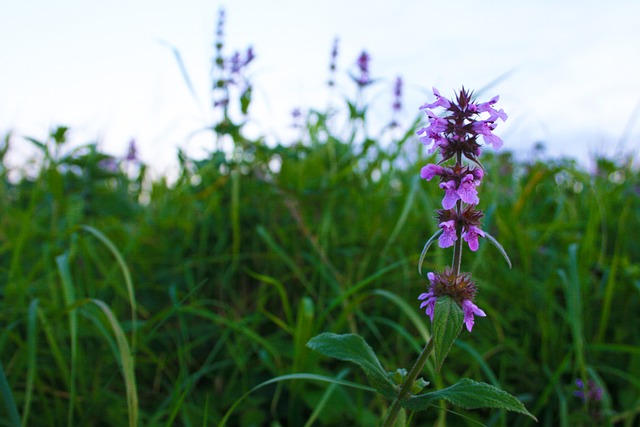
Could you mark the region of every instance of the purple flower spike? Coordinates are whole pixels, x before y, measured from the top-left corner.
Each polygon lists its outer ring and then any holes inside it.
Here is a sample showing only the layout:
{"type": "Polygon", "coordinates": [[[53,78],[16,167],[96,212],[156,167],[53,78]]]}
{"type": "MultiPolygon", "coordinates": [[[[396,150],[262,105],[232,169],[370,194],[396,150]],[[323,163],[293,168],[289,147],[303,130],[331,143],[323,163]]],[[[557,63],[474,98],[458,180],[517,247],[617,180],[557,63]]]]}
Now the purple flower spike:
{"type": "Polygon", "coordinates": [[[444,295],[452,298],[462,309],[467,330],[471,333],[476,316],[485,317],[486,313],[474,304],[477,287],[468,273],[460,273],[464,241],[472,252],[479,250],[479,237],[487,237],[495,243],[491,237],[480,228],[484,213],[476,208],[480,201],[477,188],[482,182],[485,172],[478,159],[481,153],[480,135],[486,144],[498,150],[504,143],[494,132],[499,120],[506,121],[507,115],[503,110],[494,108],[500,97],[496,96],[487,102],[477,103],[469,90],[463,87],[454,98],[446,99],[434,88],[435,101],[423,104],[420,108],[427,116],[428,124],[416,132],[421,142],[428,147],[429,154],[437,151],[441,158],[437,163],[424,165],[420,171],[420,177],[428,181],[439,176],[439,186],[444,192],[441,209],[436,209],[436,217],[440,231],[427,242],[420,258],[420,266],[431,242],[438,236],[438,247],[443,248],[454,246],[454,262],[441,273],[429,273],[428,291],[419,295],[420,306],[433,322],[437,299],[444,295]],[[447,110],[438,116],[434,111],[437,107],[447,110]]]}
{"type": "Polygon", "coordinates": [[[394,101],[392,107],[393,112],[397,113],[402,110],[402,94],[403,80],[399,75],[396,79],[394,86],[394,101]]]}
{"type": "Polygon", "coordinates": [[[438,243],[441,248],[445,248],[453,246],[454,243],[457,239],[455,227],[455,220],[450,220],[439,224],[439,227],[443,229],[443,233],[439,238],[438,243]]]}
{"type": "Polygon", "coordinates": [[[482,310],[477,307],[471,300],[465,300],[462,302],[462,306],[464,314],[464,322],[466,326],[468,331],[471,332],[474,324],[474,315],[481,317],[486,317],[486,313],[482,310]]]}
{"type": "Polygon", "coordinates": [[[138,161],[138,152],[136,142],[133,138],[129,144],[128,151],[126,156],[126,160],[134,162],[138,161]]]}
{"type": "Polygon", "coordinates": [[[441,96],[438,90],[434,88],[433,92],[436,98],[436,102],[426,103],[419,108],[425,112],[429,118],[430,126],[422,129],[417,133],[422,135],[421,141],[427,145],[435,143],[430,152],[440,148],[444,161],[460,154],[473,161],[480,155],[479,145],[475,138],[481,134],[486,144],[493,145],[496,150],[503,144],[501,139],[491,132],[496,128],[498,119],[507,120],[507,114],[501,109],[497,111],[494,107],[500,97],[496,96],[487,102],[475,103],[470,93],[463,88],[454,100],[450,100],[441,96]],[[441,107],[447,110],[444,116],[440,118],[430,109],[441,107]],[[488,119],[478,117],[485,112],[489,115],[488,119]]]}
{"type": "Polygon", "coordinates": [[[370,57],[366,51],[362,51],[356,62],[358,68],[360,72],[360,76],[354,78],[357,85],[361,88],[370,85],[374,81],[370,78],[369,69],[370,57]]]}

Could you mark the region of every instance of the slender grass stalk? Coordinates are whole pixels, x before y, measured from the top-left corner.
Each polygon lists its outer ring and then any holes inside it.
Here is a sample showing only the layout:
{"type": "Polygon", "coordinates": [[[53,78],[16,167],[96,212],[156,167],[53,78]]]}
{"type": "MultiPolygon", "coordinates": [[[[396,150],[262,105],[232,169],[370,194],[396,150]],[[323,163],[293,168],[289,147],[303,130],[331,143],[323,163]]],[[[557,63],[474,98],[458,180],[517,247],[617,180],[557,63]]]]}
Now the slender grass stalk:
{"type": "Polygon", "coordinates": [[[22,414],[22,426],[25,427],[29,425],[28,423],[33,395],[34,380],[35,380],[37,361],[37,325],[38,299],[35,299],[30,303],[28,312],[27,325],[27,382],[25,391],[24,404],[22,414]]]}
{"type": "Polygon", "coordinates": [[[131,334],[131,348],[134,353],[136,350],[137,318],[137,305],[133,283],[129,269],[122,255],[115,245],[106,235],[95,228],[87,225],[82,225],[81,229],[85,230],[100,240],[109,250],[113,255],[121,269],[124,279],[125,285],[129,299],[132,325],[131,334]]]}
{"type": "Polygon", "coordinates": [[[135,360],[123,330],[115,316],[109,307],[103,301],[95,299],[91,299],[87,301],[96,305],[103,313],[107,319],[114,333],[118,347],[123,377],[125,382],[126,396],[129,418],[129,427],[137,427],[139,415],[138,398],[135,374],[135,360]]]}
{"type": "Polygon", "coordinates": [[[69,386],[69,399],[67,419],[67,423],[68,427],[72,427],[75,425],[74,418],[75,407],[77,402],[77,384],[78,360],[78,333],[77,312],[73,307],[76,301],[75,290],[70,269],[69,260],[69,251],[55,258],[61,280],[63,291],[64,300],[68,311],[71,352],[69,386]]]}
{"type": "Polygon", "coordinates": [[[602,342],[606,330],[608,326],[611,313],[611,309],[617,282],[616,278],[618,273],[621,248],[623,240],[627,237],[626,232],[626,228],[621,225],[626,224],[628,220],[628,216],[631,208],[631,199],[627,199],[618,220],[620,224],[617,235],[615,247],[605,291],[604,299],[601,311],[600,321],[597,335],[596,342],[602,342]]]}
{"type": "Polygon", "coordinates": [[[8,421],[9,421],[11,427],[20,427],[22,424],[13,393],[7,379],[4,368],[0,361],[0,393],[2,396],[4,403],[6,409],[9,417],[8,421]]]}

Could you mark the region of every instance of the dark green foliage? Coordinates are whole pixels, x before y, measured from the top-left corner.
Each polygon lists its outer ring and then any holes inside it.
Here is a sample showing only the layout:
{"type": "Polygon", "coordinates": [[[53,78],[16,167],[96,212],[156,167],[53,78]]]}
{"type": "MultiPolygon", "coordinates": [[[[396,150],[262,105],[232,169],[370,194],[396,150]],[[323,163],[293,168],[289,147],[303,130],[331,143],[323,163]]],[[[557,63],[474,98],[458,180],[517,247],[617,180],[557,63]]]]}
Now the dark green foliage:
{"type": "MultiPolygon", "coordinates": [[[[12,394],[18,414],[29,425],[129,425],[131,405],[139,407],[139,425],[215,425],[247,391],[276,377],[303,372],[326,376],[348,366],[322,357],[306,348],[308,339],[323,332],[358,333],[367,339],[389,372],[410,365],[423,345],[422,330],[406,310],[419,313],[417,297],[427,282],[416,273],[420,251],[434,230],[433,211],[440,203],[440,190],[415,178],[427,159],[416,155],[420,144],[408,135],[395,140],[366,138],[356,123],[346,138],[331,131],[331,116],[313,111],[298,143],[272,146],[242,137],[242,124],[218,130],[218,138],[234,138],[234,152],[215,151],[206,159],[194,160],[180,154],[181,171],[175,183],[147,178],[144,165],[109,166],[110,157],[90,145],[66,152],[65,127],[54,130],[49,141],[33,141],[43,152],[33,172],[9,181],[10,171],[0,164],[0,273],[1,317],[0,356],[7,382],[1,391],[12,394]],[[135,401],[127,395],[125,347],[105,309],[118,321],[135,359],[135,401]],[[106,236],[124,260],[124,267],[110,248],[83,225],[106,236]],[[128,294],[125,273],[129,270],[136,300],[128,294]]],[[[503,245],[514,266],[510,270],[499,251],[485,240],[476,254],[465,251],[463,269],[471,271],[480,291],[475,303],[488,313],[452,348],[439,375],[429,362],[423,377],[432,383],[422,393],[447,387],[466,375],[518,395],[541,425],[592,425],[594,419],[631,426],[640,419],[640,334],[640,243],[636,237],[640,224],[640,178],[629,160],[599,159],[597,170],[588,172],[570,160],[515,162],[509,152],[482,158],[487,170],[480,205],[487,213],[483,226],[503,245]],[[605,397],[596,407],[583,405],[573,394],[575,378],[594,379],[605,391],[605,397]]],[[[230,416],[227,425],[303,425],[312,418],[317,425],[372,425],[383,404],[372,392],[293,376],[249,392],[230,416]]],[[[535,425],[529,418],[501,412],[481,412],[445,405],[442,409],[408,416],[415,426],[446,417],[447,425],[535,425]]],[[[433,246],[424,261],[423,274],[448,264],[441,250],[433,246]]],[[[356,369],[342,372],[342,380],[367,384],[364,375],[356,369]]],[[[0,418],[15,419],[10,401],[0,408],[0,418]]]]}

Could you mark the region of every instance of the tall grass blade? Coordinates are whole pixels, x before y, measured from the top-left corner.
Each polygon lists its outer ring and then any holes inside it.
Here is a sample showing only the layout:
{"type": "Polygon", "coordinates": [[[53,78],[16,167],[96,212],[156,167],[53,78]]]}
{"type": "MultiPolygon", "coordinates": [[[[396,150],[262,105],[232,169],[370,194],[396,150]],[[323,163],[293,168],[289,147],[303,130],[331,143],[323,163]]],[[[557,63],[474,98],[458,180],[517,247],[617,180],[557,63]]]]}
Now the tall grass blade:
{"type": "Polygon", "coordinates": [[[389,291],[382,289],[377,289],[372,291],[373,294],[381,296],[389,300],[397,306],[399,307],[403,315],[407,316],[418,332],[426,344],[428,342],[431,336],[425,325],[425,321],[426,317],[419,315],[417,310],[409,305],[406,301],[395,294],[389,291]]]}
{"type": "MultiPolygon", "coordinates": [[[[336,389],[338,385],[337,382],[329,385],[323,394],[321,398],[317,404],[316,404],[312,413],[307,420],[303,427],[312,427],[314,423],[325,407],[328,403],[329,399],[336,389]]],[[[349,369],[344,369],[336,375],[336,379],[341,380],[349,371],[349,369]]]]}
{"type": "Polygon", "coordinates": [[[101,232],[93,227],[86,225],[82,225],[81,228],[94,236],[104,244],[114,256],[121,270],[123,275],[131,309],[131,318],[132,322],[131,337],[131,348],[134,353],[136,350],[137,312],[137,306],[133,283],[128,266],[120,252],[110,239],[101,232]]]}
{"type": "Polygon", "coordinates": [[[38,299],[34,299],[29,306],[27,320],[27,380],[25,392],[22,422],[23,427],[29,426],[28,422],[30,411],[31,403],[33,396],[33,386],[36,372],[37,352],[37,332],[36,327],[38,307],[38,299]]]}
{"type": "Polygon", "coordinates": [[[331,304],[325,309],[323,315],[327,315],[332,310],[343,303],[346,299],[356,294],[389,272],[405,264],[406,260],[401,260],[379,270],[359,281],[349,288],[344,292],[332,300],[331,304]]]}
{"type": "Polygon", "coordinates": [[[112,311],[103,301],[91,298],[90,302],[96,305],[105,315],[114,333],[118,347],[120,359],[119,361],[122,367],[122,373],[124,378],[127,398],[127,403],[129,418],[129,427],[137,427],[138,423],[138,398],[135,374],[135,367],[134,358],[124,333],[118,321],[112,311]]]}
{"type": "MultiPolygon", "coordinates": [[[[624,226],[619,226],[615,244],[614,253],[611,261],[611,265],[605,289],[604,300],[602,305],[600,322],[596,340],[599,344],[604,339],[605,333],[609,323],[609,319],[612,305],[616,289],[617,280],[616,279],[621,259],[622,244],[627,235],[628,231],[624,226]]],[[[627,198],[617,223],[621,225],[627,223],[627,218],[629,214],[633,198],[627,198]]]]}
{"type": "Polygon", "coordinates": [[[300,373],[298,374],[291,374],[279,376],[263,382],[248,391],[238,398],[225,414],[217,426],[222,427],[226,426],[227,421],[241,402],[252,393],[259,389],[268,385],[283,381],[300,380],[308,380],[324,382],[345,386],[366,391],[375,392],[376,390],[371,387],[348,381],[315,374],[310,374],[300,373]]]}
{"type": "Polygon", "coordinates": [[[395,241],[403,228],[414,204],[415,197],[420,183],[420,177],[416,175],[411,182],[411,187],[407,196],[399,217],[382,251],[381,258],[384,258],[384,256],[395,241]]]}
{"type": "Polygon", "coordinates": [[[303,284],[308,293],[313,296],[317,296],[317,293],[314,288],[300,268],[295,262],[278,243],[274,240],[265,227],[259,225],[256,229],[258,234],[265,242],[282,260],[291,270],[299,281],[303,284]]]}
{"type": "Polygon", "coordinates": [[[161,39],[159,42],[169,48],[172,52],[174,56],[180,70],[181,74],[190,93],[197,105],[201,105],[200,104],[199,98],[193,84],[181,55],[180,51],[173,45],[161,39]]]}
{"type": "Polygon", "coordinates": [[[72,427],[75,425],[74,420],[74,407],[77,400],[77,386],[76,382],[78,366],[78,334],[77,313],[73,306],[76,301],[75,291],[70,269],[69,260],[69,252],[66,252],[56,258],[56,263],[62,284],[64,301],[68,311],[69,321],[69,329],[71,344],[71,360],[69,386],[70,386],[67,422],[68,427],[72,427]]]}
{"type": "Polygon", "coordinates": [[[578,272],[577,245],[573,244],[569,248],[569,256],[568,260],[569,266],[569,273],[568,278],[564,271],[560,271],[560,275],[564,288],[566,303],[566,320],[570,327],[573,339],[572,342],[576,360],[576,366],[580,371],[582,378],[586,378],[586,366],[584,348],[583,321],[583,307],[580,278],[579,279],[578,272]]]}
{"type": "Polygon", "coordinates": [[[16,405],[15,400],[6,376],[2,363],[0,361],[0,394],[2,395],[3,399],[8,415],[8,420],[10,427],[19,427],[22,425],[19,413],[16,405]]]}

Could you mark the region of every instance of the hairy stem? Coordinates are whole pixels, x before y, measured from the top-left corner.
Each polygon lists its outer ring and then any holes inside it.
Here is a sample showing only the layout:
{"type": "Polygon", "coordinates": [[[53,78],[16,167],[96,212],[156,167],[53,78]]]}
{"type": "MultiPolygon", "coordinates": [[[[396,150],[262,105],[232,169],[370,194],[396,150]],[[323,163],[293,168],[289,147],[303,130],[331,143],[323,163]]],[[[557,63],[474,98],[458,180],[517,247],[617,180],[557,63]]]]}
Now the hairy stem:
{"type": "Polygon", "coordinates": [[[407,398],[411,391],[412,387],[418,376],[421,372],[434,346],[433,337],[430,337],[426,345],[406,377],[400,388],[400,390],[387,412],[385,419],[382,425],[384,427],[392,427],[394,426],[401,408],[401,401],[407,398]]]}
{"type": "MultiPolygon", "coordinates": [[[[452,268],[456,275],[460,274],[462,253],[462,226],[461,221],[456,221],[456,236],[457,238],[454,243],[454,251],[452,264],[452,268]]],[[[456,216],[460,218],[462,211],[462,201],[458,200],[456,203],[456,216]]],[[[456,156],[456,165],[462,165],[462,153],[463,152],[459,151],[456,156]]]]}

